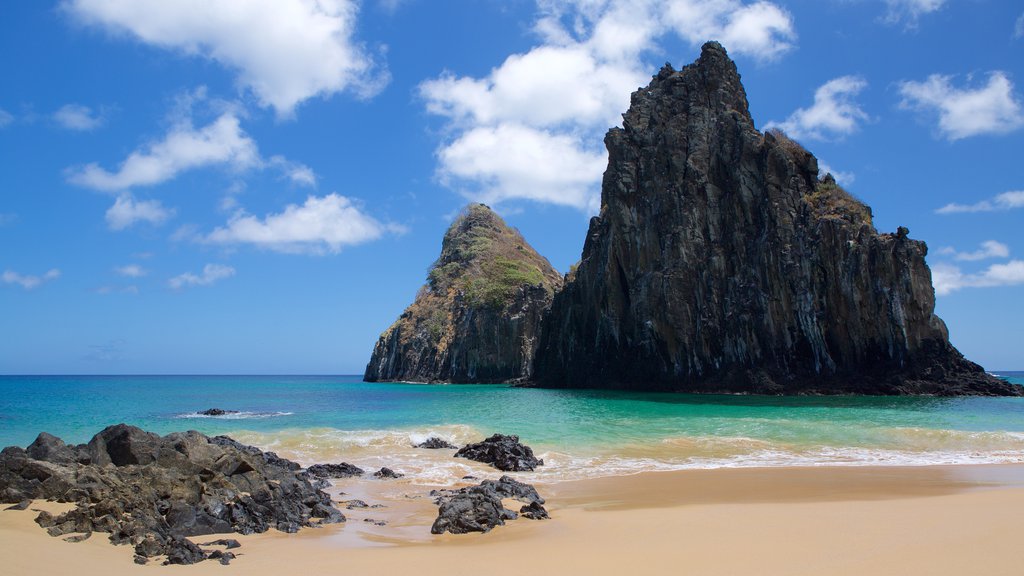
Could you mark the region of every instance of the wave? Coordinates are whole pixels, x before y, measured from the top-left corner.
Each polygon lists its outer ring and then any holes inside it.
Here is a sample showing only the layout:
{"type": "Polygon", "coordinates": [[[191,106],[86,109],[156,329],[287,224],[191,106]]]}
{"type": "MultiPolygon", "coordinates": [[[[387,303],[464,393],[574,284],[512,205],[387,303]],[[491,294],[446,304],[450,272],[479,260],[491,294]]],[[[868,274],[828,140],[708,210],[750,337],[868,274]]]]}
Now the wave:
{"type": "Polygon", "coordinates": [[[285,411],[263,412],[239,411],[216,415],[204,414],[195,412],[178,414],[173,417],[177,419],[206,419],[229,420],[261,419],[293,415],[295,412],[285,411]]]}
{"type": "MultiPolygon", "coordinates": [[[[655,471],[728,468],[848,466],[908,466],[1024,463],[1024,432],[979,432],[909,428],[877,429],[874,440],[883,439],[877,445],[843,446],[791,442],[739,436],[680,436],[612,445],[596,443],[588,446],[556,446],[532,445],[535,452],[546,464],[531,473],[512,474],[532,481],[553,483],[655,471]]],[[[447,425],[400,430],[366,430],[348,431],[329,428],[283,430],[276,432],[241,431],[231,435],[236,439],[272,451],[307,466],[314,463],[346,461],[371,471],[386,466],[406,474],[407,482],[428,486],[452,486],[468,475],[483,478],[497,477],[502,473],[484,464],[452,457],[454,451],[418,449],[413,446],[433,435],[459,446],[484,438],[483,431],[467,425],[447,425]]]]}

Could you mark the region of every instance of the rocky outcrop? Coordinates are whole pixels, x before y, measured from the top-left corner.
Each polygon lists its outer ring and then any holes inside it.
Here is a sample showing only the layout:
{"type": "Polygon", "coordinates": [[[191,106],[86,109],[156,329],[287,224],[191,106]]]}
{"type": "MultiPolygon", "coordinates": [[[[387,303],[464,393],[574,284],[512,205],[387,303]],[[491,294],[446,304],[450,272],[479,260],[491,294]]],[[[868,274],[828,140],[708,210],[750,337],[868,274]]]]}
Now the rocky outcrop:
{"type": "Polygon", "coordinates": [[[456,449],[458,447],[439,437],[433,436],[415,446],[416,448],[429,449],[456,449]]]}
{"type": "Polygon", "coordinates": [[[520,235],[485,205],[470,205],[447,231],[443,241],[441,254],[430,270],[427,283],[397,321],[383,333],[375,347],[364,376],[365,381],[392,381],[490,383],[522,380],[530,376],[541,317],[550,305],[553,294],[561,286],[562,278],[520,235]]]}
{"type": "Polygon", "coordinates": [[[468,444],[456,452],[454,456],[489,464],[502,471],[533,471],[536,467],[544,464],[543,460],[535,457],[531,448],[519,442],[519,437],[514,435],[495,434],[480,442],[468,444]]]}
{"type": "Polygon", "coordinates": [[[0,452],[0,502],[19,502],[32,498],[76,503],[76,508],[57,516],[42,512],[36,522],[54,536],[76,533],[105,532],[113,544],[127,544],[135,547],[136,561],[143,563],[152,556],[166,556],[166,563],[193,563],[210,557],[226,563],[234,554],[215,550],[203,550],[187,537],[220,533],[259,533],[271,528],[295,533],[302,527],[345,521],[344,516],[331,504],[330,496],[313,486],[295,463],[224,437],[210,438],[197,432],[174,433],[163,437],[123,424],[106,428],[85,445],[71,446],[44,432],[27,448],[9,447],[0,452]]]}
{"type": "Polygon", "coordinates": [[[718,43],[707,43],[697,61],[677,72],[667,64],[647,87],[635,92],[621,128],[610,129],[605,139],[610,161],[603,180],[600,216],[592,218],[579,266],[553,304],[542,331],[532,378],[541,386],[639,389],[712,392],[1019,395],[1022,389],[990,376],[951,346],[944,323],[934,314],[934,296],[924,243],[910,238],[905,227],[893,234],[876,231],[869,208],[841,189],[829,175],[819,179],[816,157],[779,132],[760,133],[755,127],[737,68],[718,43]]]}
{"type": "Polygon", "coordinates": [[[440,534],[447,532],[458,534],[473,532],[487,532],[499,525],[504,525],[505,520],[514,520],[520,515],[515,512],[504,508],[503,500],[510,498],[525,503],[521,510],[523,517],[536,520],[549,518],[547,511],[543,506],[544,502],[532,485],[519,482],[508,476],[502,476],[498,481],[485,480],[478,485],[454,490],[436,490],[431,493],[439,507],[439,514],[431,528],[431,533],[440,534]]]}

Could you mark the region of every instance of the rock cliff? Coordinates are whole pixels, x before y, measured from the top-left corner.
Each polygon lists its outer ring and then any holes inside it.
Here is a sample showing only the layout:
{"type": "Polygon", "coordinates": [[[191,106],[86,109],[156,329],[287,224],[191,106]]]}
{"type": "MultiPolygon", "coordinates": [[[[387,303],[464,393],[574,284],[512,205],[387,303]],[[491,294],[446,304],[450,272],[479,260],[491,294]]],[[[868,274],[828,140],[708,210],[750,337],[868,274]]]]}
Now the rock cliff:
{"type": "Polygon", "coordinates": [[[647,87],[635,92],[621,128],[610,129],[605,139],[610,161],[603,180],[601,215],[592,219],[579,266],[553,303],[542,330],[532,379],[541,386],[767,393],[964,394],[1019,394],[1021,390],[987,374],[950,345],[945,325],[934,313],[934,296],[924,243],[909,238],[904,227],[894,234],[878,233],[872,223],[870,209],[841,189],[829,175],[819,180],[816,157],[779,132],[756,130],[736,67],[718,43],[707,43],[697,61],[677,72],[667,64],[647,87]]]}
{"type": "Polygon", "coordinates": [[[364,376],[365,381],[472,382],[502,382],[522,380],[530,376],[541,318],[550,305],[553,295],[561,286],[562,278],[522,237],[487,206],[476,204],[468,207],[445,233],[441,254],[430,270],[426,284],[397,321],[382,334],[375,347],[364,376]]]}

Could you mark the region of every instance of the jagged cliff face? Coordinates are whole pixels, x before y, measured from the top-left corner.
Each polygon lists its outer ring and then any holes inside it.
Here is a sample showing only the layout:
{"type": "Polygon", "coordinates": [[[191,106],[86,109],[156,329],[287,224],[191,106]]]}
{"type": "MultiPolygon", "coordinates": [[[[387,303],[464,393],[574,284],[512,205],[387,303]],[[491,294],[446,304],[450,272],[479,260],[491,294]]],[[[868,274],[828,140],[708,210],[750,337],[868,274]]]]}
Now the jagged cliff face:
{"type": "Polygon", "coordinates": [[[364,375],[365,381],[470,382],[492,383],[524,380],[530,376],[542,315],[550,306],[553,295],[562,285],[562,277],[521,236],[485,205],[470,205],[451,226],[444,237],[441,254],[430,270],[427,283],[420,291],[415,301],[379,339],[364,375]]]}
{"type": "Polygon", "coordinates": [[[592,219],[578,270],[555,300],[544,325],[533,378],[543,386],[774,393],[859,393],[1014,394],[1016,388],[989,376],[950,346],[944,324],[934,313],[934,297],[924,242],[912,240],[902,228],[895,234],[879,234],[872,225],[870,209],[844,192],[829,176],[819,181],[817,159],[781,134],[756,131],[736,67],[719,44],[708,43],[697,62],[678,72],[666,65],[647,87],[635,92],[621,129],[612,129],[605,138],[610,162],[603,178],[601,215],[592,219]]]}

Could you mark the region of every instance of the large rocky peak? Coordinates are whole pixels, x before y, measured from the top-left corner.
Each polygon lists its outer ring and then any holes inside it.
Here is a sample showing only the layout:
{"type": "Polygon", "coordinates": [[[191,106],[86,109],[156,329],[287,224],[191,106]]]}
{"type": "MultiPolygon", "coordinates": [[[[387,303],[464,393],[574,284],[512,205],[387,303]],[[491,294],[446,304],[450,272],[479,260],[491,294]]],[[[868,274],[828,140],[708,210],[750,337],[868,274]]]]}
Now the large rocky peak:
{"type": "Polygon", "coordinates": [[[872,225],[870,209],[841,189],[829,175],[819,179],[816,157],[780,132],[761,133],[755,128],[737,69],[720,44],[708,43],[695,63],[677,71],[666,65],[647,87],[635,92],[621,128],[610,129],[605,139],[610,161],[603,181],[601,215],[592,219],[578,270],[555,299],[542,329],[533,378],[542,386],[773,393],[849,393],[1018,394],[1020,389],[990,376],[951,347],[944,324],[934,313],[934,297],[924,243],[910,239],[903,227],[894,234],[879,234],[872,225]]]}
{"type": "Polygon", "coordinates": [[[429,271],[427,282],[414,301],[391,327],[381,335],[363,377],[368,381],[479,382],[500,382],[520,380],[530,375],[541,317],[550,305],[553,294],[561,287],[562,277],[522,237],[487,206],[475,203],[467,208],[445,233],[440,256],[429,271]]]}

